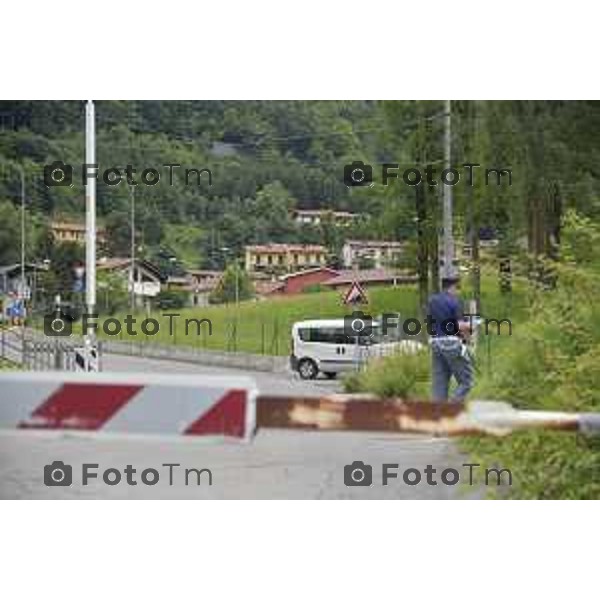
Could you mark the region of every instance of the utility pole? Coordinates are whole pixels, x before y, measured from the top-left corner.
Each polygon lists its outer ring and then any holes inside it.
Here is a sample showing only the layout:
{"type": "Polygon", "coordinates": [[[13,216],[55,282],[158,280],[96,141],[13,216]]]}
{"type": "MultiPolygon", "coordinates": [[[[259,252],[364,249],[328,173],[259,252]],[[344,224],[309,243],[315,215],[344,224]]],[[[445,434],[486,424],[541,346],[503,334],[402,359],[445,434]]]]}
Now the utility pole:
{"type": "Polygon", "coordinates": [[[135,309],[135,188],[132,184],[130,187],[131,211],[131,275],[130,306],[132,313],[135,309]]]}
{"type": "MultiPolygon", "coordinates": [[[[453,274],[454,244],[452,227],[453,223],[452,204],[452,186],[446,185],[442,183],[443,203],[443,267],[440,271],[440,277],[447,277],[453,274]]],[[[451,100],[445,100],[444,123],[444,157],[445,169],[451,169],[451,100]]]]}
{"type": "Polygon", "coordinates": [[[21,185],[21,283],[20,287],[21,315],[20,324],[21,322],[21,333],[23,348],[23,356],[25,352],[25,290],[26,286],[25,275],[25,250],[26,246],[25,209],[25,172],[23,166],[19,166],[21,185]]]}
{"type": "Polygon", "coordinates": [[[25,285],[25,254],[26,242],[25,237],[26,233],[25,224],[25,176],[23,167],[19,167],[21,183],[21,278],[22,292],[24,295],[25,285]]]}
{"type": "Polygon", "coordinates": [[[236,274],[235,283],[235,294],[236,314],[239,309],[239,265],[236,257],[235,262],[235,276],[236,274]]]}
{"type": "MultiPolygon", "coordinates": [[[[86,188],[86,302],[88,315],[94,314],[96,302],[96,178],[88,178],[86,188]]],[[[86,107],[86,152],[85,161],[87,165],[95,164],[95,111],[93,101],[88,100],[86,107]]],[[[93,330],[85,330],[85,369],[89,371],[89,360],[91,356],[91,351],[94,346],[94,335],[93,330]]]]}

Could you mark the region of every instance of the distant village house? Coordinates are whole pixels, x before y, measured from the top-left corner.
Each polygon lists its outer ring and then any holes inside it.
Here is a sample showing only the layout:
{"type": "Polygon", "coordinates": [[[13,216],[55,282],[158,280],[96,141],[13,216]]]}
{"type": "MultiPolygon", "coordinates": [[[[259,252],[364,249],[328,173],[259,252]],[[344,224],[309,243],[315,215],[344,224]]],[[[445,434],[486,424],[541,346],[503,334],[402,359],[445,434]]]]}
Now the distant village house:
{"type": "MultiPolygon", "coordinates": [[[[86,229],[85,225],[86,224],[62,221],[52,221],[50,225],[51,232],[56,242],[61,243],[70,242],[85,245],[85,235],[86,229]]],[[[104,243],[106,239],[106,230],[101,227],[97,227],[96,235],[99,243],[104,243]]]]}
{"type": "Polygon", "coordinates": [[[116,258],[103,258],[98,261],[96,269],[98,273],[107,272],[113,272],[121,275],[127,280],[127,288],[130,294],[133,287],[133,294],[136,300],[136,305],[141,306],[148,300],[157,296],[161,290],[162,277],[159,268],[151,262],[142,259],[134,260],[133,270],[131,258],[116,258]]]}
{"type": "Polygon", "coordinates": [[[346,290],[355,282],[359,283],[363,288],[377,287],[382,286],[395,286],[405,284],[413,284],[417,282],[417,276],[405,273],[398,273],[392,270],[381,268],[355,271],[356,270],[350,270],[341,271],[338,275],[322,283],[327,289],[342,290],[346,290]]]}
{"type": "Polygon", "coordinates": [[[191,307],[206,306],[209,304],[209,298],[211,294],[217,286],[223,274],[222,271],[189,269],[184,276],[178,277],[169,277],[167,280],[167,289],[170,290],[183,292],[187,294],[187,300],[186,304],[191,307]]]}
{"type": "Polygon", "coordinates": [[[319,245],[277,244],[248,246],[245,249],[245,268],[248,273],[259,272],[290,272],[303,269],[325,266],[327,254],[326,247],[319,245]]]}
{"type": "Polygon", "coordinates": [[[342,249],[342,260],[344,267],[351,268],[364,260],[372,262],[372,268],[376,269],[380,269],[393,264],[398,261],[402,253],[403,243],[395,241],[363,240],[347,240],[342,249]]]}

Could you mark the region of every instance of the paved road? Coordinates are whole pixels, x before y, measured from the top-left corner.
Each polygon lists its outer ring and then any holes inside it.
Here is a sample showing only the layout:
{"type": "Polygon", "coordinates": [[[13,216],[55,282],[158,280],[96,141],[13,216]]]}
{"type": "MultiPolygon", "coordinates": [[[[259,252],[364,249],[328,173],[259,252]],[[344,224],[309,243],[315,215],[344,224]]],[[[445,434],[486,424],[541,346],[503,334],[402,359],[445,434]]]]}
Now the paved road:
{"type": "MultiPolygon", "coordinates": [[[[483,497],[484,490],[466,485],[447,486],[439,482],[441,470],[452,466],[461,472],[461,482],[468,482],[468,471],[460,466],[467,461],[449,440],[419,436],[379,434],[358,432],[300,432],[262,429],[251,443],[214,439],[125,436],[79,432],[0,431],[0,498],[291,498],[437,499],[483,497]],[[46,487],[43,482],[44,465],[56,460],[73,465],[73,485],[68,487],[46,487]],[[368,487],[347,487],[344,483],[344,466],[358,460],[373,466],[373,485],[368,487]],[[118,468],[122,474],[121,483],[111,486],[94,479],[87,487],[81,484],[83,462],[97,464],[101,475],[107,468],[118,468]],[[383,463],[399,463],[400,478],[391,480],[388,486],[381,485],[383,463]],[[403,483],[401,473],[408,468],[418,468],[423,474],[422,482],[414,487],[403,483]],[[161,478],[156,485],[144,485],[140,480],[141,471],[148,468],[157,469],[161,478]],[[208,485],[208,473],[203,473],[199,487],[192,470],[186,486],[184,469],[211,469],[212,485],[208,485]],[[437,470],[438,486],[427,485],[424,470],[429,464],[437,470]],[[136,486],[127,484],[124,470],[129,464],[135,469],[136,486]],[[173,485],[169,485],[169,467],[160,466],[169,463],[182,465],[172,468],[173,485]]],[[[247,375],[254,377],[261,392],[269,394],[300,393],[306,395],[319,395],[340,390],[340,382],[327,380],[303,381],[289,373],[266,373],[107,354],[104,359],[104,370],[146,372],[247,375]]]]}
{"type": "MultiPolygon", "coordinates": [[[[248,371],[236,368],[210,366],[191,363],[152,359],[134,356],[108,354],[103,357],[103,371],[127,372],[182,373],[224,375],[237,376],[241,375],[253,377],[257,383],[261,392],[265,394],[291,394],[296,393],[304,395],[317,396],[342,390],[338,380],[330,380],[323,378],[311,381],[302,381],[297,374],[290,372],[278,373],[255,371],[248,371]]],[[[21,360],[20,339],[18,335],[19,331],[13,328],[7,333],[7,339],[11,344],[4,349],[5,357],[18,364],[21,360]]]]}
{"type": "Polygon", "coordinates": [[[336,392],[341,390],[341,385],[337,380],[319,379],[308,381],[301,380],[297,374],[290,372],[278,373],[254,371],[249,371],[237,368],[220,367],[178,362],[119,355],[104,355],[103,360],[103,371],[110,371],[181,373],[206,374],[214,375],[249,376],[256,381],[261,393],[266,394],[288,394],[295,393],[306,395],[317,396],[336,392]]]}
{"type": "Polygon", "coordinates": [[[463,468],[465,485],[449,486],[441,484],[430,486],[424,480],[417,486],[407,486],[401,479],[394,479],[386,486],[381,485],[382,463],[398,463],[401,469],[416,468],[422,471],[430,464],[438,470],[438,482],[442,469],[453,466],[460,469],[463,459],[448,440],[354,432],[297,432],[270,430],[259,432],[251,444],[219,440],[112,436],[101,434],[28,431],[30,432],[0,432],[0,498],[71,499],[98,498],[103,499],[126,498],[157,499],[161,498],[236,499],[438,499],[482,497],[482,489],[468,486],[468,471],[463,468]],[[73,485],[69,487],[46,487],[43,482],[44,466],[57,459],[73,466],[73,485]],[[368,487],[347,487],[344,483],[344,465],[360,460],[373,466],[373,485],[368,487]],[[83,463],[97,463],[100,477],[86,486],[81,485],[83,463]],[[121,482],[115,486],[106,485],[100,478],[107,468],[118,468],[122,474],[121,482]],[[156,485],[143,485],[140,472],[149,468],[157,469],[160,479],[156,485]],[[185,469],[210,469],[213,481],[210,486],[207,472],[200,475],[200,486],[193,471],[189,473],[188,486],[185,481],[185,469]],[[131,476],[138,484],[128,486],[124,470],[129,464],[137,471],[131,476]],[[172,469],[173,485],[169,485],[169,468],[162,464],[180,464],[172,469]]]}

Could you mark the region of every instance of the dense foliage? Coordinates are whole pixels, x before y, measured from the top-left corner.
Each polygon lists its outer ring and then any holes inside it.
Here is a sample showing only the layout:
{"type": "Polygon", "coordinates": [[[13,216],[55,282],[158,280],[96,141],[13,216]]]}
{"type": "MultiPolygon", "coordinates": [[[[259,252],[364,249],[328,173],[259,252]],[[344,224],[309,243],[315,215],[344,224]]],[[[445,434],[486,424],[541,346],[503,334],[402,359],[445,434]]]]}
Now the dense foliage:
{"type": "MultiPolygon", "coordinates": [[[[130,102],[97,102],[97,153],[101,171],[109,167],[157,168],[163,176],[156,186],[98,185],[98,217],[109,233],[104,254],[129,256],[133,199],[138,256],[154,261],[167,274],[182,274],[184,267],[229,268],[212,301],[231,302],[252,296],[251,284],[237,266],[246,243],[299,242],[326,244],[331,265],[339,264],[339,249],[347,237],[406,240],[402,266],[419,273],[419,294],[401,298],[397,290],[378,290],[373,308],[418,312],[428,293],[438,285],[441,184],[405,185],[401,181],[403,169],[434,167],[438,181],[443,163],[443,102],[261,102],[130,102]],[[326,219],[318,228],[296,225],[290,212],[294,207],[349,210],[364,215],[344,231],[326,219]],[[373,165],[373,186],[347,188],[343,182],[344,166],[358,160],[373,165]],[[399,163],[398,179],[386,186],[381,183],[382,163],[399,163]],[[205,175],[185,186],[183,169],[210,169],[212,186],[205,175]],[[170,186],[167,164],[181,164],[170,186]]],[[[600,280],[600,172],[600,102],[458,101],[452,103],[452,165],[471,163],[512,170],[512,185],[496,185],[479,175],[471,187],[462,179],[454,188],[454,231],[458,246],[468,246],[469,288],[486,313],[499,318],[508,315],[516,325],[513,337],[495,346],[492,368],[480,368],[475,396],[505,399],[520,407],[600,411],[600,280]],[[492,250],[479,251],[484,236],[497,242],[492,250]],[[494,287],[480,275],[486,268],[494,287]]],[[[25,180],[27,260],[48,260],[51,267],[39,284],[49,298],[73,289],[73,264],[82,258],[82,247],[54,243],[48,229],[51,218],[83,219],[84,104],[80,102],[9,102],[0,103],[0,265],[19,262],[21,171],[25,180]],[[46,187],[42,166],[59,160],[75,165],[73,186],[46,187]]],[[[502,440],[475,440],[469,447],[478,457],[516,470],[514,494],[523,497],[599,497],[600,450],[594,442],[563,434],[525,433],[502,440]]],[[[247,317],[231,323],[225,307],[210,307],[221,334],[200,341],[210,347],[286,354],[290,323],[303,317],[340,314],[338,295],[317,292],[290,303],[245,304],[238,309],[247,317]]],[[[421,395],[429,371],[418,356],[403,362],[383,361],[349,384],[356,389],[375,389],[379,394],[421,395]]],[[[126,292],[118,282],[106,280],[104,302],[109,313],[127,301],[126,292]]],[[[169,293],[161,297],[161,305],[183,305],[184,298],[169,293]]]]}
{"type": "MultiPolygon", "coordinates": [[[[288,210],[296,205],[305,208],[327,207],[361,210],[361,201],[354,200],[340,177],[343,164],[362,155],[375,153],[376,140],[357,132],[363,127],[376,127],[382,112],[372,102],[97,102],[97,159],[101,170],[133,164],[138,182],[143,168],[157,168],[162,178],[156,186],[135,186],[136,220],[141,252],[151,259],[164,252],[175,256],[191,267],[222,267],[225,261],[221,248],[226,247],[239,255],[243,244],[276,241],[319,241],[323,232],[296,228],[288,210]],[[211,169],[211,186],[206,175],[190,176],[186,185],[185,169],[211,169]],[[181,169],[174,168],[171,186],[168,164],[181,164],[181,169]]],[[[19,218],[12,208],[20,203],[20,167],[25,170],[28,213],[44,220],[50,215],[82,219],[84,210],[81,165],[84,160],[84,102],[0,102],[0,163],[4,166],[0,179],[0,212],[4,224],[19,218]],[[45,187],[42,166],[59,160],[74,166],[73,187],[45,187]]],[[[113,254],[128,254],[131,203],[129,187],[124,179],[117,187],[99,182],[97,189],[99,219],[110,231],[108,251],[113,254]]],[[[0,239],[0,265],[18,257],[19,226],[3,229],[0,239]]],[[[32,258],[47,251],[33,242],[29,231],[28,247],[32,258]]]]}
{"type": "MultiPolygon", "coordinates": [[[[381,186],[381,163],[400,163],[400,170],[432,164],[440,174],[443,145],[443,102],[292,102],[238,101],[149,102],[102,101],[97,103],[97,158],[101,170],[133,164],[138,181],[142,169],[156,167],[163,176],[157,186],[135,186],[136,225],[140,255],[157,261],[160,256],[174,256],[186,267],[222,268],[229,260],[223,248],[240,257],[243,244],[276,241],[325,242],[334,255],[343,239],[330,223],[316,228],[299,227],[291,220],[290,207],[347,209],[370,216],[345,234],[416,241],[420,231],[425,242],[416,254],[430,265],[434,285],[440,185],[414,188],[398,182],[381,186]],[[343,183],[343,166],[358,159],[374,165],[374,186],[348,188],[343,183]],[[212,186],[204,175],[184,186],[185,168],[210,169],[212,186]],[[170,186],[168,164],[181,164],[170,186]]],[[[455,232],[468,240],[475,230],[488,227],[499,233],[502,253],[513,256],[524,238],[533,252],[548,255],[559,238],[560,215],[570,206],[595,219],[600,213],[596,132],[600,123],[600,104],[592,102],[457,102],[453,102],[453,163],[474,162],[486,167],[504,167],[513,169],[513,186],[485,186],[482,176],[470,188],[463,181],[455,186],[455,232]]],[[[20,201],[20,169],[25,170],[28,256],[31,260],[49,258],[47,227],[50,215],[82,219],[84,210],[80,166],[84,159],[84,102],[18,102],[0,101],[0,216],[0,265],[17,261],[19,248],[18,205],[20,201]],[[59,160],[75,165],[73,187],[45,187],[42,166],[59,160]]],[[[110,233],[107,252],[114,255],[129,254],[131,190],[124,180],[119,186],[98,185],[98,214],[110,233]]]]}
{"type": "MultiPolygon", "coordinates": [[[[556,285],[552,290],[527,281],[526,295],[512,313],[513,336],[496,340],[491,364],[486,365],[486,344],[481,342],[477,360],[477,385],[471,396],[506,401],[518,408],[580,412],[600,412],[600,306],[597,301],[600,296],[600,227],[570,211],[563,219],[562,259],[551,266],[556,278],[556,285]]],[[[597,439],[564,433],[524,432],[502,438],[476,438],[465,442],[465,446],[478,461],[489,466],[498,465],[512,470],[514,485],[508,492],[516,498],[600,498],[600,446],[597,439]]],[[[428,353],[405,358],[401,356],[380,360],[359,375],[348,378],[347,386],[350,391],[371,391],[383,397],[421,397],[427,393],[430,374],[428,353]]]]}

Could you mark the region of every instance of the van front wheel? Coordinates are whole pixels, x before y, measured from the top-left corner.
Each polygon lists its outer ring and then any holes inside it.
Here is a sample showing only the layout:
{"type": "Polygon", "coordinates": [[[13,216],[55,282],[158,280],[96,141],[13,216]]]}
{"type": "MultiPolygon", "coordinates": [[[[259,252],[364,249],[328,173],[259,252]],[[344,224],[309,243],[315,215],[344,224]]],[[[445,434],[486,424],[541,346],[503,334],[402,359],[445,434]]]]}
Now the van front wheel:
{"type": "Polygon", "coordinates": [[[317,376],[318,372],[317,366],[313,360],[309,359],[302,359],[298,365],[298,371],[301,378],[305,380],[313,379],[317,376]]]}

